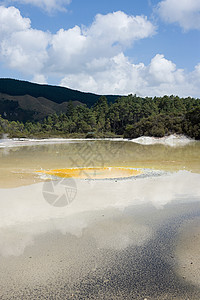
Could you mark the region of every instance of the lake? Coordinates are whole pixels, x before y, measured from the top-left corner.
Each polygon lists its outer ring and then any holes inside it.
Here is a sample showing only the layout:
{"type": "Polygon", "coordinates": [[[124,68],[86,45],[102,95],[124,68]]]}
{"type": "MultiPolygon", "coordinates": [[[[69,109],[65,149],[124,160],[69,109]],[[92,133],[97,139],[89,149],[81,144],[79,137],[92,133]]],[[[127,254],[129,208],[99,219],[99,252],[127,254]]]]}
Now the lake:
{"type": "Polygon", "coordinates": [[[138,139],[134,141],[122,140],[47,140],[43,141],[31,140],[0,140],[0,299],[96,299],[200,299],[200,265],[199,261],[200,227],[200,142],[175,138],[165,140],[147,139],[138,139]]]}

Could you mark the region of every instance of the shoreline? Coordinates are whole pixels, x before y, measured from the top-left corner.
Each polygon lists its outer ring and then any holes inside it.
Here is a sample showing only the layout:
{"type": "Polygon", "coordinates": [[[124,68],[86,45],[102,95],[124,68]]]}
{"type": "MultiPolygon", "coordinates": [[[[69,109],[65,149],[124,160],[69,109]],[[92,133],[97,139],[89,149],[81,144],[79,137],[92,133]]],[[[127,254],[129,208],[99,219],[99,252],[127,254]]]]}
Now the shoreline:
{"type": "Polygon", "coordinates": [[[4,139],[0,139],[0,149],[3,148],[8,148],[22,146],[31,146],[45,144],[51,144],[71,142],[94,141],[102,141],[125,142],[130,142],[137,143],[143,145],[149,145],[160,144],[168,146],[182,146],[186,145],[190,143],[198,142],[197,140],[190,138],[187,137],[183,135],[177,135],[172,135],[166,136],[159,138],[155,137],[143,136],[134,139],[120,138],[65,138],[13,138],[9,139],[9,138],[4,139]]]}

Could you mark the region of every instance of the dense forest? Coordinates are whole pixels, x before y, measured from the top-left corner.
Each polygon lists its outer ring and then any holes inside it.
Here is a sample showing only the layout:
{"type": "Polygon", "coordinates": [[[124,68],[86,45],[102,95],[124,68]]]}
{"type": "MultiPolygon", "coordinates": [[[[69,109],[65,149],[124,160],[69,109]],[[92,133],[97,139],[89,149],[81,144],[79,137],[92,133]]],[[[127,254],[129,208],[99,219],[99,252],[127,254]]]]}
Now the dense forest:
{"type": "Polygon", "coordinates": [[[56,114],[50,115],[39,122],[29,122],[24,123],[17,121],[9,121],[4,118],[0,117],[0,134],[7,134],[11,137],[102,137],[107,137],[122,136],[126,138],[135,138],[141,136],[151,136],[160,137],[171,134],[182,134],[196,139],[200,139],[200,99],[195,99],[190,97],[186,98],[179,98],[178,96],[150,97],[142,98],[135,95],[130,95],[119,98],[113,103],[108,103],[106,96],[100,97],[96,103],[91,107],[84,105],[75,106],[69,101],[67,113],[56,114]]]}

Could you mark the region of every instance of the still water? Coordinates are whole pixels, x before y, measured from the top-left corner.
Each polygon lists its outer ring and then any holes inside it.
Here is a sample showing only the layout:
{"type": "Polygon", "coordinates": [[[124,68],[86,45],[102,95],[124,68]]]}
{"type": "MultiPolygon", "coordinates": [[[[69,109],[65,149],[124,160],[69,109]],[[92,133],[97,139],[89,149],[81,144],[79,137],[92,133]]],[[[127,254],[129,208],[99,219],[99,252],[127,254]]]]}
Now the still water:
{"type": "Polygon", "coordinates": [[[41,180],[36,171],[44,170],[89,167],[120,167],[143,168],[147,169],[171,171],[186,170],[196,173],[200,173],[200,142],[191,142],[184,146],[175,147],[156,144],[157,145],[143,145],[131,142],[117,141],[70,141],[70,142],[51,144],[45,144],[32,146],[16,147],[8,147],[0,148],[0,188],[23,186],[27,184],[32,184],[41,180]]]}
{"type": "Polygon", "coordinates": [[[116,141],[73,140],[41,143],[22,142],[19,146],[11,142],[6,145],[0,143],[0,299],[172,299],[200,299],[200,265],[199,261],[200,229],[200,142],[191,141],[182,146],[157,144],[147,145],[122,140],[116,141]],[[84,169],[84,177],[68,178],[57,177],[52,170],[71,169],[84,169]],[[100,177],[95,177],[100,170],[104,170],[100,177]],[[118,170],[116,178],[111,172],[118,170]],[[125,177],[125,172],[131,175],[125,177]]]}

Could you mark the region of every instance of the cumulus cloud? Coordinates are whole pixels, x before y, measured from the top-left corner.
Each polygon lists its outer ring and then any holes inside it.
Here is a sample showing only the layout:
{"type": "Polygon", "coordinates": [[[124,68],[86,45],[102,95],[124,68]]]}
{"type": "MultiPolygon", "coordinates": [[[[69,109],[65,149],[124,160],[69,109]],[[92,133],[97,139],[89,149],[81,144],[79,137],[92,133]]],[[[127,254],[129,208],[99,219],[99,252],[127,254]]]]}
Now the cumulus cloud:
{"type": "Polygon", "coordinates": [[[154,81],[158,83],[163,83],[163,82],[167,83],[171,83],[182,82],[184,78],[183,74],[183,70],[179,69],[179,70],[176,69],[176,65],[171,61],[166,59],[163,54],[157,54],[151,61],[150,65],[149,66],[149,73],[154,81]]]}
{"type": "Polygon", "coordinates": [[[200,92],[200,64],[198,64],[192,72],[187,73],[182,69],[177,69],[176,64],[163,56],[165,54],[156,54],[147,65],[143,63],[134,64],[124,53],[126,49],[133,46],[136,41],[144,38],[148,38],[155,34],[156,29],[151,22],[142,16],[130,16],[120,11],[103,15],[97,15],[91,25],[87,27],[83,27],[75,26],[67,30],[61,29],[54,34],[32,28],[30,19],[22,17],[19,10],[14,7],[8,7],[0,6],[0,60],[4,63],[5,67],[9,67],[28,75],[32,77],[34,82],[45,83],[48,81],[48,76],[52,76],[60,81],[61,85],[80,90],[93,92],[101,94],[124,94],[135,93],[145,96],[149,95],[178,94],[181,96],[197,96],[200,92]]]}
{"type": "Polygon", "coordinates": [[[173,0],[163,0],[158,4],[157,9],[158,12],[161,18],[165,21],[169,23],[177,23],[185,30],[196,29],[200,30],[200,1],[198,0],[179,0],[181,1],[173,0]]]}
{"type": "Polygon", "coordinates": [[[15,33],[13,32],[25,31],[30,28],[30,23],[31,25],[30,19],[22,17],[19,10],[14,7],[9,7],[7,8],[3,6],[0,6],[0,35],[1,41],[3,38],[7,38],[9,35],[15,33]]]}
{"type": "Polygon", "coordinates": [[[47,84],[47,80],[46,76],[45,76],[42,74],[35,74],[33,78],[33,82],[40,84],[47,84]]]}
{"type": "Polygon", "coordinates": [[[166,59],[163,54],[158,54],[154,56],[148,66],[142,63],[136,64],[131,63],[129,59],[122,53],[121,53],[116,56],[104,61],[105,67],[100,71],[97,69],[90,72],[91,66],[93,66],[93,62],[88,63],[88,69],[84,72],[76,74],[70,74],[64,77],[61,82],[61,86],[66,86],[84,91],[91,91],[95,93],[114,94],[124,94],[135,93],[142,96],[151,96],[169,94],[178,94],[184,96],[197,94],[199,90],[197,80],[200,69],[199,64],[192,73],[186,74],[183,69],[177,69],[176,65],[171,61],[166,59]],[[196,81],[193,81],[195,77],[196,81]]]}
{"type": "Polygon", "coordinates": [[[118,43],[121,45],[130,45],[133,41],[144,38],[150,36],[154,33],[154,28],[152,24],[148,21],[146,17],[142,16],[129,16],[119,10],[118,12],[111,13],[104,15],[98,14],[95,19],[92,25],[84,30],[84,33],[89,36],[98,40],[109,43],[110,46],[114,43],[118,43]]]}
{"type": "Polygon", "coordinates": [[[21,71],[34,74],[42,74],[46,73],[63,75],[63,74],[85,70],[89,62],[93,60],[93,68],[98,68],[98,63],[105,60],[116,56],[123,49],[133,44],[136,40],[148,37],[154,34],[155,30],[154,26],[145,17],[137,16],[129,16],[120,11],[104,15],[97,15],[94,21],[90,27],[82,27],[76,26],[67,30],[61,29],[55,34],[41,31],[32,28],[30,19],[22,17],[19,10],[13,7],[7,7],[0,6],[0,36],[2,37],[0,41],[0,54],[3,61],[7,63],[10,67],[15,68],[21,71]],[[97,64],[95,65],[95,59],[97,64]]]}
{"type": "Polygon", "coordinates": [[[40,71],[42,69],[45,62],[48,58],[47,48],[48,42],[48,36],[44,32],[36,30],[30,29],[29,30],[16,32],[12,34],[10,38],[4,39],[1,43],[1,55],[5,62],[6,61],[9,67],[17,69],[22,71],[25,73],[33,74],[40,71]]]}
{"type": "Polygon", "coordinates": [[[18,9],[14,7],[10,7],[6,8],[0,5],[0,57],[3,62],[11,68],[14,68],[21,71],[25,73],[32,74],[39,73],[48,57],[47,49],[50,35],[49,34],[39,30],[35,30],[31,28],[31,23],[30,19],[22,17],[18,9]]]}
{"type": "Polygon", "coordinates": [[[10,3],[16,3],[16,2],[24,4],[30,4],[41,8],[48,12],[57,11],[55,10],[59,11],[66,10],[66,6],[70,4],[71,2],[71,0],[8,0],[5,2],[10,3]]]}
{"type": "Polygon", "coordinates": [[[127,94],[139,89],[145,82],[142,75],[144,73],[145,67],[143,63],[136,65],[130,63],[128,58],[121,52],[117,55],[113,57],[102,60],[98,60],[96,59],[87,64],[87,68],[84,72],[77,74],[71,74],[64,77],[61,82],[61,86],[70,86],[73,88],[77,88],[83,91],[89,90],[95,93],[114,94],[127,94]],[[101,65],[100,69],[95,66],[101,65]]]}
{"type": "Polygon", "coordinates": [[[155,32],[155,27],[145,17],[137,16],[129,16],[119,10],[118,12],[110,13],[106,15],[97,15],[94,21],[90,27],[83,27],[75,26],[74,28],[66,30],[61,29],[52,37],[50,53],[50,70],[54,70],[56,67],[56,71],[63,73],[65,70],[72,71],[77,68],[81,71],[81,69],[85,69],[88,62],[95,60],[99,62],[104,60],[104,58],[112,57],[118,54],[121,50],[130,46],[137,40],[152,36],[155,32]]]}

